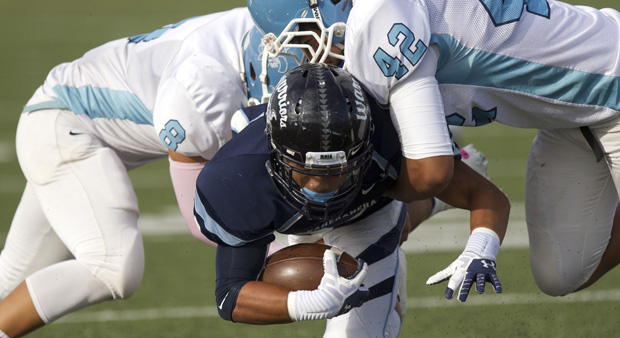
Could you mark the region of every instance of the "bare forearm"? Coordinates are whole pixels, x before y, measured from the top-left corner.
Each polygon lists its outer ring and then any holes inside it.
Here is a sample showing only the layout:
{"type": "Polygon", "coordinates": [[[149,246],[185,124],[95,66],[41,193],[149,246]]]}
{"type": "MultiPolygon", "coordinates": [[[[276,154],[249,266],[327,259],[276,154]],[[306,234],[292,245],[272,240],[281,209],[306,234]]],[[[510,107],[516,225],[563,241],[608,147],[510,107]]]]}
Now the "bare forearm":
{"type": "Polygon", "coordinates": [[[244,285],[239,294],[232,317],[235,322],[254,324],[276,324],[293,322],[289,316],[287,304],[288,291],[271,284],[257,281],[255,282],[250,282],[244,285]]]}
{"type": "Polygon", "coordinates": [[[478,227],[484,227],[492,230],[500,237],[500,243],[502,242],[506,233],[510,208],[509,202],[505,195],[500,191],[499,195],[495,193],[484,196],[475,196],[472,200],[472,204],[470,212],[470,229],[472,230],[478,227]]]}
{"type": "Polygon", "coordinates": [[[425,200],[415,201],[407,204],[407,219],[403,231],[401,235],[401,239],[400,244],[401,244],[407,240],[409,233],[416,229],[420,224],[430,216],[432,209],[432,202],[430,198],[425,200]]]}
{"type": "Polygon", "coordinates": [[[443,201],[455,207],[467,210],[470,210],[470,222],[471,230],[477,227],[483,227],[488,228],[496,232],[502,241],[506,232],[510,208],[510,204],[504,193],[491,182],[486,179],[475,172],[461,161],[455,163],[455,172],[452,181],[448,186],[438,197],[443,201]]]}

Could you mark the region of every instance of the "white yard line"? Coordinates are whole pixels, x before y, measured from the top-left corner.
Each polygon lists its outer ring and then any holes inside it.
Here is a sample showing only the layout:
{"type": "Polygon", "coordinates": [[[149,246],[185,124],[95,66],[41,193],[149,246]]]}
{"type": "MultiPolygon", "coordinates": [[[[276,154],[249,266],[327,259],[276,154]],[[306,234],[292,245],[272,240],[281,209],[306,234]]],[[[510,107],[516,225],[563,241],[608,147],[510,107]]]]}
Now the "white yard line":
{"type": "MultiPolygon", "coordinates": [[[[588,302],[620,301],[620,290],[600,290],[598,291],[583,291],[564,297],[552,297],[541,294],[504,294],[498,295],[494,294],[486,296],[473,295],[469,297],[466,303],[461,303],[455,300],[447,300],[440,297],[430,297],[408,298],[408,309],[438,308],[462,306],[495,306],[518,305],[551,304],[588,302]]],[[[218,317],[216,306],[206,307],[188,307],[156,308],[133,310],[108,310],[72,313],[56,322],[62,324],[97,322],[153,320],[175,318],[201,318],[218,317]]]]}
{"type": "MultiPolygon", "coordinates": [[[[468,212],[460,210],[450,210],[439,214],[424,223],[410,235],[408,241],[403,244],[403,249],[409,253],[418,253],[457,250],[465,247],[469,232],[469,225],[468,212]]],[[[180,214],[175,207],[162,214],[144,214],[139,217],[138,228],[143,235],[151,240],[175,242],[181,240],[194,240],[189,233],[180,214]],[[167,235],[183,235],[183,237],[167,237],[167,235]]],[[[528,248],[528,240],[522,205],[517,204],[512,207],[511,217],[502,248],[528,248]]],[[[286,237],[278,234],[276,239],[282,243],[286,243],[286,237]]],[[[6,233],[0,232],[0,244],[5,242],[6,233]]]]}
{"type": "MultiPolygon", "coordinates": [[[[467,212],[449,210],[440,214],[425,222],[410,234],[408,241],[403,244],[403,249],[409,253],[418,253],[457,250],[465,247],[469,232],[469,222],[467,212]]],[[[138,227],[141,233],[150,240],[175,242],[181,240],[193,241],[179,212],[173,208],[165,213],[156,215],[142,214],[138,222],[138,227]],[[168,235],[183,235],[173,237],[168,235]]],[[[526,227],[518,207],[516,207],[517,211],[513,213],[502,248],[526,248],[528,244],[526,227]]],[[[286,237],[278,234],[276,239],[282,243],[286,243],[286,237]]],[[[4,243],[6,233],[0,232],[0,243],[4,243]]]]}
{"type": "MultiPolygon", "coordinates": [[[[490,290],[488,295],[472,295],[464,305],[456,300],[447,300],[440,296],[430,297],[408,298],[408,308],[434,308],[464,306],[493,306],[570,303],[589,302],[620,301],[620,289],[613,290],[583,291],[564,297],[552,297],[539,293],[516,294],[508,293],[497,295],[490,290]]],[[[468,213],[460,211],[449,211],[438,215],[422,225],[411,234],[407,243],[404,247],[406,252],[425,252],[434,251],[457,250],[464,246],[468,236],[468,213]]],[[[60,319],[57,323],[61,324],[97,322],[155,320],[169,318],[199,318],[218,317],[216,306],[206,306],[204,307],[186,307],[154,308],[131,310],[110,310],[77,312],[60,319]]],[[[184,234],[189,235],[180,215],[175,211],[161,215],[142,215],[139,222],[139,227],[142,233],[148,237],[166,240],[165,235],[184,234]]],[[[522,206],[517,205],[512,208],[512,215],[507,235],[503,247],[519,248],[526,247],[528,242],[522,206]]]]}
{"type": "Polygon", "coordinates": [[[129,321],[152,320],[174,318],[197,318],[214,317],[218,316],[217,309],[214,305],[213,307],[187,307],[165,308],[156,308],[136,310],[121,310],[117,311],[111,310],[107,310],[92,312],[72,313],[57,321],[56,323],[77,323],[98,322],[121,321],[129,321]]]}
{"type": "Polygon", "coordinates": [[[465,304],[454,299],[450,301],[440,297],[408,298],[408,308],[431,308],[461,306],[492,306],[515,305],[548,304],[614,301],[620,301],[620,289],[612,290],[582,291],[562,297],[553,297],[542,294],[544,293],[510,294],[494,294],[492,290],[486,290],[491,293],[485,296],[481,296],[474,294],[470,295],[465,304]]]}
{"type": "MultiPolygon", "coordinates": [[[[469,235],[469,213],[461,210],[450,210],[439,214],[420,225],[418,229],[411,233],[407,242],[402,246],[406,252],[428,252],[453,250],[464,248],[469,235]]],[[[171,210],[167,213],[160,215],[141,215],[138,225],[141,233],[147,236],[158,236],[170,234],[190,234],[177,210],[171,210]]],[[[528,246],[528,240],[522,205],[517,204],[512,207],[511,218],[502,248],[524,248],[528,246]]],[[[277,239],[284,243],[286,240],[284,236],[278,235],[277,239]]]]}
{"type": "MultiPolygon", "coordinates": [[[[464,249],[469,233],[469,225],[468,212],[460,210],[450,210],[439,214],[424,223],[411,233],[407,242],[403,246],[404,252],[431,252],[464,249]]],[[[188,241],[192,239],[176,206],[162,214],[144,214],[139,217],[138,228],[144,236],[163,241],[178,241],[178,238],[166,238],[165,235],[187,235],[188,241]]],[[[513,205],[512,210],[512,215],[502,248],[527,248],[528,240],[522,205],[513,205]]],[[[277,235],[277,240],[286,244],[285,236],[277,235]]],[[[5,233],[0,232],[0,241],[4,242],[5,233]]]]}
{"type": "MultiPolygon", "coordinates": [[[[465,247],[469,234],[469,212],[461,210],[450,210],[439,214],[423,223],[409,235],[408,239],[402,246],[405,252],[425,252],[455,250],[465,247]]],[[[512,206],[511,215],[506,235],[502,244],[502,248],[525,248],[529,246],[529,241],[526,226],[523,205],[516,204],[512,206]]]]}

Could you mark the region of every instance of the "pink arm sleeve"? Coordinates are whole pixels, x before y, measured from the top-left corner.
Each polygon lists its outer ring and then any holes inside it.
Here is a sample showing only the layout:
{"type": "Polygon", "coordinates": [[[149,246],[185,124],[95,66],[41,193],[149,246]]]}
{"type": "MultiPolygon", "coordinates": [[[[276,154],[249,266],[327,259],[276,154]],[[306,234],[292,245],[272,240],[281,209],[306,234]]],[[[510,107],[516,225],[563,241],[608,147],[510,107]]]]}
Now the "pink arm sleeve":
{"type": "MultiPolygon", "coordinates": [[[[191,162],[193,163],[175,161],[169,157],[170,167],[170,173],[173,186],[177,200],[181,213],[190,232],[194,237],[211,246],[215,247],[218,245],[206,238],[200,231],[199,227],[195,221],[193,212],[194,206],[194,199],[196,183],[197,178],[203,167],[206,162],[191,162]]],[[[283,248],[285,246],[274,240],[271,244],[267,255],[269,255],[283,248]]]]}
{"type": "Polygon", "coordinates": [[[173,186],[179,207],[182,215],[189,230],[194,237],[211,246],[215,247],[218,245],[206,238],[200,231],[199,227],[195,221],[193,212],[194,206],[194,197],[196,189],[196,180],[203,167],[206,162],[198,162],[188,163],[175,161],[169,157],[170,167],[170,173],[173,186]]]}

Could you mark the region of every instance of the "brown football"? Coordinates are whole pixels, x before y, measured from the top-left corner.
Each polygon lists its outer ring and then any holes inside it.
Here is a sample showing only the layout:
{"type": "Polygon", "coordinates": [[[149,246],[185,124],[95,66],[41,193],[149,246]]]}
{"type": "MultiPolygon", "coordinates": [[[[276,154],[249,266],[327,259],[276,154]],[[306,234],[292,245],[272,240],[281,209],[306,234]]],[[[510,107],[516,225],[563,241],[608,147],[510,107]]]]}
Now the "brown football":
{"type": "MultiPolygon", "coordinates": [[[[267,257],[264,267],[259,277],[259,280],[276,285],[291,291],[304,290],[313,290],[317,289],[324,274],[323,263],[323,256],[325,251],[332,248],[326,245],[314,243],[303,243],[286,247],[278,251],[267,257]]],[[[339,274],[344,277],[350,277],[357,271],[357,262],[351,255],[339,249],[334,248],[338,261],[337,263],[339,274]]]]}

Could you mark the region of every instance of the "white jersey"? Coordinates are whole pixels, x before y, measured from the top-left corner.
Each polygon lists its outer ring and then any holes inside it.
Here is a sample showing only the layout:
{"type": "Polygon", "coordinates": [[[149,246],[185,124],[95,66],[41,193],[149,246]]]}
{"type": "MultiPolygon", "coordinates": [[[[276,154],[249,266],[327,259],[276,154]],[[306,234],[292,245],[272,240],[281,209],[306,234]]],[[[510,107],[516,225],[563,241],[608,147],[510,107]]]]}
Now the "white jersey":
{"type": "Polygon", "coordinates": [[[24,109],[25,112],[51,108],[69,109],[77,115],[88,132],[93,133],[117,153],[130,168],[166,155],[167,148],[187,156],[200,156],[209,160],[231,136],[230,121],[232,114],[246,104],[246,90],[240,75],[241,42],[244,34],[254,26],[246,7],[228,11],[192,18],[164,27],[153,32],[112,41],[88,52],[82,58],[55,67],[24,109]]]}
{"type": "Polygon", "coordinates": [[[473,126],[485,124],[495,120],[508,125],[529,128],[567,128],[594,124],[617,116],[620,112],[620,13],[611,9],[599,10],[587,7],[575,6],[552,0],[458,0],[357,0],[347,22],[346,61],[347,69],[366,84],[369,91],[385,104],[389,102],[389,93],[398,84],[416,76],[416,71],[432,47],[439,55],[436,76],[442,97],[446,116],[450,124],[473,126]]]}

